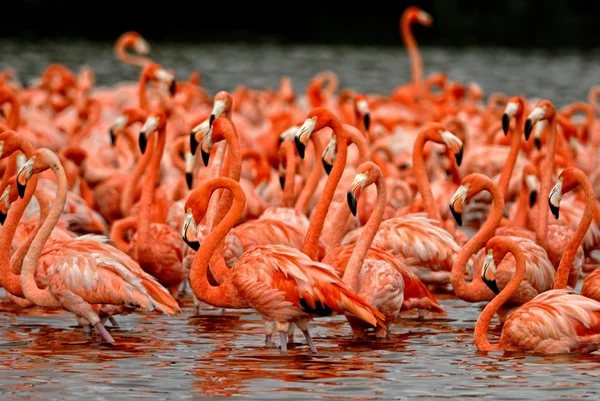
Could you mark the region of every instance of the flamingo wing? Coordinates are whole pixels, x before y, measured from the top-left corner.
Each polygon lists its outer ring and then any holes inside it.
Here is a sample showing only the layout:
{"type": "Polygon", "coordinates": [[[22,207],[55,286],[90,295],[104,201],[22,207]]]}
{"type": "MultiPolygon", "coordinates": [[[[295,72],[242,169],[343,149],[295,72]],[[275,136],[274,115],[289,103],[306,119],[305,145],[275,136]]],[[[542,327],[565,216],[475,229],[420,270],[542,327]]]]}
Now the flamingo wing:
{"type": "Polygon", "coordinates": [[[559,289],[546,291],[511,313],[505,322],[500,341],[509,349],[517,349],[549,353],[588,352],[598,349],[600,345],[600,302],[576,294],[572,291],[559,289]]]}

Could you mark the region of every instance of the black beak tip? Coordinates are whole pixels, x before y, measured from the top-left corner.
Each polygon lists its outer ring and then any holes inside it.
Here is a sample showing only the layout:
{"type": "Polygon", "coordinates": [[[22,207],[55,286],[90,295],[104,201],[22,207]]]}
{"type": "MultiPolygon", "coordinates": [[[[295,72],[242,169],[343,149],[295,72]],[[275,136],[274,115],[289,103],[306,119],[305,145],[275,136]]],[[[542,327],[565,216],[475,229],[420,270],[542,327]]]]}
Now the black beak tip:
{"type": "Polygon", "coordinates": [[[278,146],[281,146],[282,142],[283,142],[284,138],[280,136],[278,139],[278,146]]]}
{"type": "Polygon", "coordinates": [[[542,143],[541,142],[541,138],[537,137],[535,138],[534,139],[534,144],[536,148],[536,149],[540,150],[541,148],[542,143]]]}
{"type": "Polygon", "coordinates": [[[202,149],[201,150],[201,154],[203,162],[206,168],[207,167],[208,167],[209,162],[210,158],[210,152],[207,152],[202,149]]]}
{"type": "Polygon", "coordinates": [[[170,84],[169,89],[170,94],[173,96],[175,95],[176,89],[176,81],[177,80],[173,79],[170,84]]]}
{"type": "Polygon", "coordinates": [[[363,122],[366,130],[368,131],[370,127],[371,118],[370,113],[368,113],[363,116],[363,122]]]}
{"type": "Polygon", "coordinates": [[[195,133],[191,131],[190,136],[190,150],[192,155],[195,155],[197,148],[199,144],[195,137],[195,133]]]}
{"type": "Polygon", "coordinates": [[[552,214],[557,221],[559,218],[559,207],[554,206],[549,200],[549,207],[552,214]]]}
{"type": "Polygon", "coordinates": [[[211,114],[209,120],[209,124],[211,127],[216,117],[214,114],[211,114]]]}
{"type": "Polygon", "coordinates": [[[331,171],[333,166],[327,162],[322,158],[321,160],[325,171],[327,175],[329,175],[331,171]]]}
{"type": "Polygon", "coordinates": [[[115,145],[116,141],[116,136],[113,128],[110,128],[109,131],[110,139],[112,147],[113,146],[115,145]]]}
{"type": "Polygon", "coordinates": [[[186,239],[184,239],[184,240],[189,247],[193,249],[193,250],[197,252],[199,250],[200,246],[200,245],[199,241],[189,241],[186,239]]]}
{"type": "Polygon", "coordinates": [[[285,185],[285,176],[279,176],[279,182],[282,189],[284,189],[285,185]]]}
{"type": "Polygon", "coordinates": [[[504,113],[502,117],[502,126],[505,137],[508,133],[510,124],[510,117],[508,114],[504,113]]]}
{"type": "Polygon", "coordinates": [[[17,183],[18,194],[21,199],[23,199],[25,194],[26,187],[27,186],[22,184],[18,182],[17,183]]]}
{"type": "Polygon", "coordinates": [[[297,151],[301,159],[304,159],[305,155],[305,145],[301,142],[299,137],[297,135],[294,139],[297,151]]]}
{"type": "Polygon", "coordinates": [[[525,139],[526,141],[529,140],[530,135],[533,128],[533,124],[531,120],[531,119],[527,118],[525,124],[524,129],[525,139]]]}
{"type": "Polygon", "coordinates": [[[534,190],[530,192],[529,197],[529,207],[533,207],[536,202],[537,198],[537,190],[534,190]]]}
{"type": "Polygon", "coordinates": [[[348,205],[353,216],[356,216],[357,212],[357,202],[356,198],[352,192],[353,191],[348,191],[347,194],[347,199],[348,205]]]}
{"type": "Polygon", "coordinates": [[[455,157],[457,165],[460,167],[463,158],[464,148],[461,146],[457,152],[455,153],[455,157]]]}
{"type": "Polygon", "coordinates": [[[458,226],[462,226],[462,213],[456,212],[453,206],[454,205],[450,205],[450,209],[453,216],[458,226]]]}
{"type": "Polygon", "coordinates": [[[4,224],[6,220],[7,214],[3,212],[0,212],[0,224],[4,225],[4,224]]]}
{"type": "Polygon", "coordinates": [[[186,172],[185,175],[185,179],[187,186],[187,187],[190,191],[192,189],[193,181],[193,174],[190,172],[186,172]]]}
{"type": "Polygon", "coordinates": [[[146,150],[147,144],[147,139],[145,133],[141,132],[138,138],[139,148],[142,154],[144,154],[146,150]]]}
{"type": "Polygon", "coordinates": [[[485,278],[483,278],[484,283],[485,283],[490,290],[496,294],[499,294],[500,292],[499,288],[498,288],[496,280],[489,280],[485,278]]]}

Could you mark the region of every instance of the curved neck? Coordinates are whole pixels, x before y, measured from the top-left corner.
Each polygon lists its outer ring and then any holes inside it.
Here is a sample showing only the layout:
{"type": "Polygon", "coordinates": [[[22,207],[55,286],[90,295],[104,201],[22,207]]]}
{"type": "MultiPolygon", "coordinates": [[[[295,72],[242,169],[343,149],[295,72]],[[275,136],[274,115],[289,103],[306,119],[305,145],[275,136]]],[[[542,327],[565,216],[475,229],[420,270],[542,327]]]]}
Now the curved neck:
{"type": "Polygon", "coordinates": [[[322,153],[324,147],[319,137],[315,135],[311,135],[311,142],[313,143],[314,155],[314,164],[302,190],[299,195],[294,206],[295,210],[304,214],[308,213],[308,205],[313,196],[321,178],[323,171],[322,164],[318,162],[318,158],[322,153]]]}
{"type": "Polygon", "coordinates": [[[151,213],[154,191],[156,182],[159,172],[163,153],[166,141],[166,125],[156,130],[157,139],[156,146],[152,149],[145,150],[152,153],[150,165],[145,177],[140,200],[140,211],[138,217],[139,222],[137,235],[138,237],[138,258],[141,260],[147,260],[152,258],[151,251],[152,245],[152,241],[150,237],[151,213]]]}
{"type": "Polygon", "coordinates": [[[8,158],[6,161],[6,165],[2,181],[0,184],[0,188],[5,188],[7,184],[9,179],[16,174],[17,170],[17,160],[18,154],[17,152],[13,152],[8,158]]]}
{"type": "Polygon", "coordinates": [[[384,214],[387,201],[387,196],[386,185],[383,177],[379,171],[376,182],[377,192],[377,198],[375,207],[371,215],[366,223],[347,264],[343,277],[343,281],[350,285],[351,289],[356,292],[359,290],[359,282],[360,272],[365,259],[381,223],[384,214]]]}
{"type": "Polygon", "coordinates": [[[410,57],[412,68],[412,83],[419,94],[422,90],[422,82],[423,76],[422,65],[422,61],[417,44],[411,29],[411,21],[407,18],[402,18],[401,23],[401,34],[410,57]]]}
{"type": "Polygon", "coordinates": [[[509,252],[512,253],[516,261],[516,272],[504,289],[487,304],[481,313],[477,321],[474,331],[474,339],[477,349],[481,351],[492,351],[501,349],[500,345],[492,346],[487,338],[487,334],[492,317],[497,313],[500,308],[514,293],[520,285],[525,276],[525,258],[523,253],[514,242],[510,241],[505,242],[509,245],[509,252]]]}
{"type": "Polygon", "coordinates": [[[569,242],[562,256],[555,276],[554,289],[565,289],[567,286],[569,274],[572,268],[577,251],[583,240],[593,220],[596,202],[593,188],[586,176],[580,172],[575,172],[578,183],[582,186],[585,196],[585,206],[582,218],[573,236],[569,242]]]}
{"type": "Polygon", "coordinates": [[[336,143],[337,147],[336,151],[337,155],[332,169],[330,173],[320,199],[315,208],[305,239],[302,251],[313,260],[317,260],[318,246],[319,238],[324,225],[325,219],[327,214],[337,186],[343,174],[345,168],[347,155],[347,145],[345,132],[339,120],[331,118],[329,126],[333,131],[337,138],[336,143]]]}
{"type": "Polygon", "coordinates": [[[138,225],[138,220],[137,216],[132,216],[124,218],[115,221],[111,227],[110,234],[110,238],[117,248],[122,251],[128,253],[130,244],[125,238],[125,234],[128,230],[133,229],[137,229],[138,225]]]}
{"type": "Polygon", "coordinates": [[[290,139],[281,144],[280,151],[280,164],[283,157],[285,165],[285,176],[283,192],[283,206],[290,208],[294,206],[295,186],[296,165],[294,144],[290,139]]]}
{"type": "Polygon", "coordinates": [[[156,148],[156,139],[154,135],[148,139],[147,152],[146,152],[138,158],[135,168],[128,178],[124,187],[120,202],[121,212],[123,216],[128,216],[136,198],[136,194],[138,187],[139,181],[144,172],[147,170],[153,155],[153,152],[149,150],[156,148]]]}
{"type": "Polygon", "coordinates": [[[52,169],[55,175],[57,184],[57,193],[52,208],[33,241],[23,261],[21,276],[21,283],[25,297],[38,306],[45,307],[60,307],[60,303],[55,298],[50,291],[49,286],[42,290],[38,288],[34,278],[34,275],[38,260],[45,244],[59,220],[64,208],[67,197],[67,179],[66,174],[61,164],[57,162],[52,169]]]}
{"type": "MultiPolygon", "coordinates": [[[[241,175],[242,160],[241,157],[241,150],[236,131],[233,128],[233,122],[230,127],[222,131],[227,144],[227,167],[222,167],[224,170],[227,168],[227,176],[232,179],[239,182],[241,175]]],[[[217,225],[232,206],[233,197],[231,191],[225,191],[220,198],[219,205],[212,224],[217,225]]]]}
{"type": "Polygon", "coordinates": [[[422,198],[425,210],[430,218],[442,223],[442,219],[434,197],[431,188],[424,161],[424,149],[425,143],[429,140],[423,131],[417,137],[414,143],[412,159],[413,157],[413,172],[417,180],[417,186],[422,198]]]}
{"type": "Polygon", "coordinates": [[[370,152],[367,140],[364,135],[353,126],[347,124],[343,125],[347,138],[347,146],[353,143],[357,146],[359,158],[359,164],[363,162],[371,159],[370,152]]]}
{"type": "Polygon", "coordinates": [[[180,157],[181,151],[185,151],[185,141],[188,139],[184,137],[180,137],[170,145],[170,155],[171,161],[174,167],[182,173],[186,173],[186,164],[184,159],[180,157]]]}
{"type": "Polygon", "coordinates": [[[225,183],[219,178],[209,181],[207,192],[211,194],[219,187],[225,187],[233,192],[233,204],[220,223],[215,226],[205,239],[200,248],[196,253],[190,271],[190,285],[196,297],[200,300],[208,303],[216,307],[233,308],[242,308],[247,307],[247,303],[240,295],[231,280],[231,275],[227,276],[219,287],[214,287],[209,283],[207,275],[209,263],[213,254],[216,250],[218,246],[222,244],[225,237],[241,216],[245,202],[245,197],[240,187],[233,186],[231,183],[225,183]]]}
{"type": "Polygon", "coordinates": [[[551,181],[553,172],[554,160],[557,142],[556,137],[556,119],[553,117],[548,120],[547,148],[545,157],[542,168],[541,181],[538,206],[538,220],[536,230],[536,243],[546,249],[547,249],[547,237],[548,217],[549,205],[547,200],[551,189],[551,181]]]}
{"type": "Polygon", "coordinates": [[[33,230],[12,256],[10,262],[12,272],[17,275],[21,274],[23,260],[31,245],[35,237],[49,213],[50,209],[49,201],[43,191],[36,189],[34,195],[39,203],[39,217],[38,222],[33,230]]]}
{"type": "Polygon", "coordinates": [[[493,201],[492,209],[486,221],[477,232],[460,250],[454,262],[451,273],[451,283],[456,296],[464,300],[471,302],[477,302],[492,299],[494,294],[483,281],[479,275],[474,274],[472,282],[467,284],[464,276],[467,264],[472,255],[478,251],[488,240],[493,234],[502,219],[504,210],[504,200],[498,188],[491,181],[487,181],[483,188],[491,193],[493,201]]]}
{"type": "Polygon", "coordinates": [[[498,186],[505,200],[508,201],[508,190],[510,181],[520,149],[521,142],[521,138],[523,134],[521,130],[523,126],[523,114],[519,114],[515,120],[515,127],[512,128],[510,133],[511,137],[510,150],[501,173],[498,186]]]}
{"type": "Polygon", "coordinates": [[[143,110],[147,112],[149,111],[149,107],[147,94],[147,90],[146,86],[147,86],[148,79],[144,71],[143,70],[139,80],[138,89],[138,95],[139,107],[143,110]]]}

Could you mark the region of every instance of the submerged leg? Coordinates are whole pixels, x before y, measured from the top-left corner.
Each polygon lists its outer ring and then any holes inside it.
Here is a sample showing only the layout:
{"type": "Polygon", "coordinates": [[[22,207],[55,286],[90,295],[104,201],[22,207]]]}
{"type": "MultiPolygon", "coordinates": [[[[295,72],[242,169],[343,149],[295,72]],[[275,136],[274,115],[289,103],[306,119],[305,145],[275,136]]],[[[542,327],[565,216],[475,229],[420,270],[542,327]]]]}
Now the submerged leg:
{"type": "Polygon", "coordinates": [[[113,316],[109,316],[108,319],[114,328],[115,327],[119,327],[119,324],[118,323],[113,316]]]}
{"type": "Polygon", "coordinates": [[[287,332],[287,340],[288,344],[292,344],[294,341],[294,336],[295,326],[291,324],[290,324],[289,328],[287,332]]]}
{"type": "Polygon", "coordinates": [[[264,319],[265,337],[265,346],[268,347],[273,347],[276,345],[275,344],[272,340],[272,334],[274,333],[275,329],[275,322],[271,320],[268,320],[264,319]]]}
{"type": "Polygon", "coordinates": [[[111,344],[112,344],[116,343],[112,337],[101,322],[99,322],[94,325],[97,333],[107,342],[111,344]]]}
{"type": "Polygon", "coordinates": [[[92,331],[92,327],[91,324],[87,324],[82,326],[83,328],[83,330],[86,335],[90,335],[92,331]]]}
{"type": "Polygon", "coordinates": [[[317,354],[318,353],[315,345],[314,344],[308,329],[304,330],[302,330],[302,334],[303,333],[308,344],[312,353],[315,354],[317,354]]]}
{"type": "Polygon", "coordinates": [[[279,332],[280,337],[281,349],[281,355],[286,355],[287,353],[287,337],[286,332],[282,331],[279,332]]]}

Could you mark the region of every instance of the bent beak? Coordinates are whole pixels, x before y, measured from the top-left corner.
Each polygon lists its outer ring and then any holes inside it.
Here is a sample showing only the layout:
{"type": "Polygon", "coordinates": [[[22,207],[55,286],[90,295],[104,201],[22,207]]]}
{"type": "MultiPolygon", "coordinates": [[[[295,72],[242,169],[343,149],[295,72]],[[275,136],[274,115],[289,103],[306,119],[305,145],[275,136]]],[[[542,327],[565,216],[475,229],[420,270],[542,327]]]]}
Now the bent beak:
{"type": "Polygon", "coordinates": [[[544,118],[545,113],[544,109],[540,107],[535,107],[529,115],[525,123],[524,131],[526,142],[529,138],[534,125],[540,120],[544,118]]]}
{"type": "Polygon", "coordinates": [[[212,109],[209,121],[209,125],[212,126],[213,121],[224,113],[226,104],[224,100],[217,100],[215,101],[214,102],[213,109],[212,109]]]}
{"type": "Polygon", "coordinates": [[[187,211],[185,215],[184,221],[181,234],[184,241],[191,248],[195,251],[198,251],[200,247],[200,243],[197,239],[197,228],[194,219],[193,215],[191,211],[187,211]]]}
{"type": "Polygon", "coordinates": [[[306,145],[310,137],[314,130],[316,123],[316,117],[312,117],[305,120],[305,121],[296,133],[294,139],[297,150],[300,157],[304,160],[306,145]]]}
{"type": "Polygon", "coordinates": [[[153,116],[149,116],[146,120],[140,131],[138,139],[139,147],[142,154],[144,154],[146,150],[147,146],[147,138],[151,133],[155,131],[158,124],[158,118],[153,116]]]}

